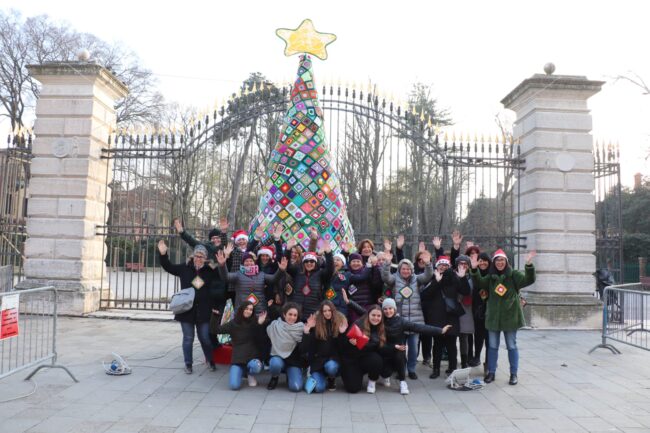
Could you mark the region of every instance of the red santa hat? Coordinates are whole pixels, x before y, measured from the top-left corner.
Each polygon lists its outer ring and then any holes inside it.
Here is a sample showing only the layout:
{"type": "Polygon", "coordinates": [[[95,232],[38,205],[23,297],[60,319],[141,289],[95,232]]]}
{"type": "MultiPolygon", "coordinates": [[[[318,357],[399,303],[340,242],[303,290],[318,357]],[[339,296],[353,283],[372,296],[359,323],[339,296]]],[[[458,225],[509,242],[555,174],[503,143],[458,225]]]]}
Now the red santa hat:
{"type": "Polygon", "coordinates": [[[318,258],[316,254],[312,252],[308,252],[306,253],[305,253],[302,259],[302,262],[308,261],[312,261],[317,262],[318,260],[318,258]]]}
{"type": "Polygon", "coordinates": [[[236,242],[240,239],[244,239],[248,241],[248,234],[243,230],[238,230],[234,232],[232,236],[232,239],[236,242]]]}
{"type": "Polygon", "coordinates": [[[435,265],[436,267],[440,265],[444,265],[451,266],[451,262],[450,257],[446,256],[443,255],[438,257],[435,265]]]}
{"type": "Polygon", "coordinates": [[[274,246],[270,245],[268,246],[262,246],[258,251],[258,256],[265,254],[272,258],[275,256],[275,250],[274,246]]]}
{"type": "Polygon", "coordinates": [[[501,257],[502,257],[506,259],[507,262],[508,260],[508,258],[506,254],[502,249],[499,249],[495,251],[492,258],[493,262],[496,258],[501,257]]]}

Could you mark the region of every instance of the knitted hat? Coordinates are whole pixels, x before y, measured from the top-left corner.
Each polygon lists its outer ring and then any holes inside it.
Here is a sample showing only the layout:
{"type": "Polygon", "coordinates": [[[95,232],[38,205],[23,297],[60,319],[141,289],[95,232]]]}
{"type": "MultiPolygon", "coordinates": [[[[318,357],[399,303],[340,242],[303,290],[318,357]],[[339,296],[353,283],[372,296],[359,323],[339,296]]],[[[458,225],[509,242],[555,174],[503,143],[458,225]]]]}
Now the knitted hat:
{"type": "Polygon", "coordinates": [[[336,254],[332,257],[335,259],[337,258],[342,261],[343,265],[344,266],[345,266],[347,262],[345,256],[341,254],[336,254]]]}
{"type": "Polygon", "coordinates": [[[243,230],[238,230],[233,233],[232,239],[236,242],[241,239],[249,240],[248,239],[248,234],[243,230]]]}
{"type": "Polygon", "coordinates": [[[363,261],[363,260],[362,256],[358,253],[353,253],[349,255],[349,258],[350,262],[354,260],[359,260],[363,261]]]}
{"type": "Polygon", "coordinates": [[[384,299],[382,305],[382,309],[389,307],[391,307],[394,309],[396,309],[396,303],[394,299],[388,297],[384,299]]]}
{"type": "Polygon", "coordinates": [[[474,245],[466,249],[465,254],[466,256],[470,256],[472,254],[480,254],[480,250],[478,246],[474,245]]]}
{"type": "Polygon", "coordinates": [[[214,237],[220,237],[222,233],[221,232],[219,229],[215,228],[209,231],[208,238],[210,240],[214,237]]]}
{"type": "Polygon", "coordinates": [[[255,254],[254,254],[251,252],[246,252],[242,255],[241,262],[243,263],[248,259],[256,260],[255,254]]]}
{"type": "Polygon", "coordinates": [[[408,259],[402,259],[398,264],[397,268],[398,270],[401,269],[402,265],[404,265],[408,266],[411,270],[413,273],[414,271],[414,264],[408,259]]]}
{"type": "Polygon", "coordinates": [[[450,266],[451,264],[450,258],[447,256],[439,256],[436,262],[435,266],[437,267],[440,265],[445,265],[450,266]]]}
{"type": "Polygon", "coordinates": [[[308,252],[303,255],[302,262],[311,261],[317,262],[318,257],[317,256],[314,252],[308,252]]]}
{"type": "Polygon", "coordinates": [[[258,256],[263,255],[267,255],[272,258],[273,258],[275,254],[275,248],[272,244],[268,246],[262,246],[258,251],[258,256]]]}
{"type": "Polygon", "coordinates": [[[200,244],[197,244],[199,245],[196,245],[193,251],[194,255],[199,254],[203,254],[207,259],[208,253],[207,249],[204,245],[200,244]]]}
{"type": "Polygon", "coordinates": [[[461,263],[464,263],[469,266],[471,266],[471,258],[466,255],[460,255],[456,258],[455,263],[455,265],[458,266],[460,262],[461,263]]]}
{"type": "Polygon", "coordinates": [[[499,249],[495,251],[493,255],[492,260],[494,260],[499,257],[502,257],[506,259],[507,262],[508,260],[507,256],[505,253],[502,249],[499,249]]]}

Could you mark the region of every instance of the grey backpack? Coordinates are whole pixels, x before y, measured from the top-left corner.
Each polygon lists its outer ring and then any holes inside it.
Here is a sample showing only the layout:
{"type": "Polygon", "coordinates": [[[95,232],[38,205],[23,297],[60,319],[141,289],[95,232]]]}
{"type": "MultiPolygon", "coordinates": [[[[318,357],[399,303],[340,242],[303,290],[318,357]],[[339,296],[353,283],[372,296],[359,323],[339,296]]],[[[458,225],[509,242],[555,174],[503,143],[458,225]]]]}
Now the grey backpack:
{"type": "Polygon", "coordinates": [[[189,311],[193,306],[195,295],[195,289],[191,287],[179,291],[172,296],[169,306],[171,310],[174,314],[180,314],[189,311]]]}

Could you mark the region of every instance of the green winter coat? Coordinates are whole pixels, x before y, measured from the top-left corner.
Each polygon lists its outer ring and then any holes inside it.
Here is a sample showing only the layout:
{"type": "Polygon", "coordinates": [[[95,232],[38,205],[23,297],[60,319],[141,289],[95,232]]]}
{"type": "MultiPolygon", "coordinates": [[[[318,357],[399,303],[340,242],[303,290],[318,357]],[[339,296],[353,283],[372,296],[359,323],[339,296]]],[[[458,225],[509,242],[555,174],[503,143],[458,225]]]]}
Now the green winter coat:
{"type": "Polygon", "coordinates": [[[479,270],[475,269],[471,271],[471,275],[475,284],[479,291],[485,290],[487,297],[487,307],[485,325],[487,330],[494,331],[513,331],[525,326],[525,322],[520,301],[519,291],[523,288],[532,284],[535,282],[535,267],[531,264],[525,266],[525,272],[520,272],[509,267],[502,275],[490,274],[481,277],[479,270]],[[506,288],[505,292],[502,296],[497,293],[497,289],[501,283],[506,288]]]}

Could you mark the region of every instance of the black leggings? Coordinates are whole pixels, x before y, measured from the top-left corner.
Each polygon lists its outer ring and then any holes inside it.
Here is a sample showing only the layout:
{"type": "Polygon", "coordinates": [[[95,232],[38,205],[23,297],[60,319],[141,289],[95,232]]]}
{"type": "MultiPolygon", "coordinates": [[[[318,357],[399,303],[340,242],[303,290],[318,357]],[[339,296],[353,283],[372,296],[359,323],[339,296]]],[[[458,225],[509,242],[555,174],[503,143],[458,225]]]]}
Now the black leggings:
{"type": "Polygon", "coordinates": [[[391,376],[392,372],[397,372],[398,380],[403,381],[405,380],[406,358],[405,352],[397,350],[390,355],[384,356],[383,361],[383,367],[381,373],[381,377],[387,378],[391,376]]]}
{"type": "Polygon", "coordinates": [[[450,370],[455,370],[457,367],[457,347],[456,345],[457,335],[445,335],[443,336],[434,336],[433,359],[433,368],[439,370],[440,368],[443,347],[446,348],[448,355],[448,364],[450,370]]]}
{"type": "Polygon", "coordinates": [[[483,348],[484,342],[486,347],[485,356],[485,362],[487,365],[487,359],[488,355],[487,344],[488,344],[487,337],[488,333],[485,327],[485,320],[479,320],[475,318],[474,349],[474,356],[480,360],[480,355],[483,348]]]}
{"type": "Polygon", "coordinates": [[[363,376],[367,373],[369,380],[376,381],[382,372],[384,362],[381,356],[376,352],[362,353],[360,357],[352,359],[346,358],[341,358],[341,378],[345,388],[348,393],[357,393],[362,389],[363,383],[363,376]]]}
{"type": "Polygon", "coordinates": [[[429,335],[420,335],[421,350],[422,354],[423,360],[431,360],[433,343],[433,337],[429,335]]]}

